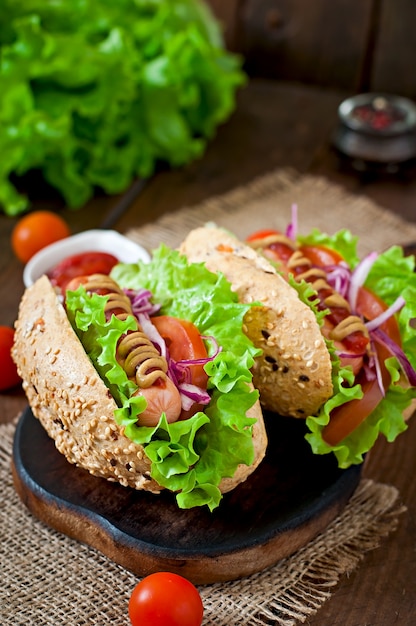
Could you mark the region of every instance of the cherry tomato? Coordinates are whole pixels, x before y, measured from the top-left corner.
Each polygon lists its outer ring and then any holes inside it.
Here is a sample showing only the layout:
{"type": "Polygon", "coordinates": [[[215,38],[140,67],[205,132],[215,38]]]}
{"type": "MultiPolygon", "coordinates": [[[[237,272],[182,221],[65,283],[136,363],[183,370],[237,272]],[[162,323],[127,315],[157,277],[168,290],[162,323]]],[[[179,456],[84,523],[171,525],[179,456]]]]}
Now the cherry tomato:
{"type": "Polygon", "coordinates": [[[200,626],[203,618],[203,604],[199,593],[195,586],[185,578],[176,574],[167,572],[157,572],[146,577],[137,584],[130,597],[129,606],[129,615],[132,626],[200,626]]]}
{"type": "MultiPolygon", "coordinates": [[[[376,379],[369,381],[364,379],[360,382],[360,374],[355,381],[361,383],[364,394],[361,399],[353,400],[337,408],[332,412],[329,423],[324,427],[322,435],[324,440],[330,445],[337,445],[366,419],[384,397],[376,379]]],[[[387,307],[377,296],[365,288],[360,288],[357,299],[357,311],[368,320],[373,319],[382,313],[387,307]]],[[[376,344],[376,348],[384,387],[388,387],[390,383],[390,376],[385,366],[385,360],[391,356],[390,352],[380,344],[376,344]]],[[[381,327],[396,343],[401,344],[400,333],[396,320],[392,315],[381,327]]]]}
{"type": "Polygon", "coordinates": [[[41,249],[49,245],[70,235],[70,230],[68,225],[63,218],[55,213],[47,211],[36,211],[28,214],[19,220],[12,231],[11,242],[13,251],[19,260],[25,263],[41,249]]]}
{"type": "Polygon", "coordinates": [[[113,267],[118,263],[118,259],[113,255],[108,253],[95,251],[90,251],[70,256],[64,259],[47,273],[53,285],[59,286],[64,292],[68,283],[74,278],[81,275],[87,276],[95,273],[108,275],[113,267]]]}
{"type": "MultiPolygon", "coordinates": [[[[200,359],[204,359],[208,356],[205,345],[197,328],[191,322],[167,316],[155,316],[151,320],[166,343],[171,357],[176,361],[200,359]]],[[[206,388],[208,377],[203,368],[203,365],[190,365],[191,379],[191,383],[203,388],[206,388]]]]}
{"type": "Polygon", "coordinates": [[[18,385],[21,381],[21,379],[17,372],[17,369],[11,355],[11,349],[13,345],[14,335],[14,331],[11,327],[5,326],[0,326],[0,392],[18,385]]]}

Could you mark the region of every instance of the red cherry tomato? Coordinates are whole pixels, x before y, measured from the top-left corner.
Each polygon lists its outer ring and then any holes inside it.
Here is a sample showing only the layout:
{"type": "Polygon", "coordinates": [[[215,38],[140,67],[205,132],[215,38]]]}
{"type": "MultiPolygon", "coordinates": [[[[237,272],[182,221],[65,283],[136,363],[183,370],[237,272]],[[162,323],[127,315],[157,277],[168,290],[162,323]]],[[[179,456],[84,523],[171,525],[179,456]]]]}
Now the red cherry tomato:
{"type": "MultiPolygon", "coordinates": [[[[206,359],[208,354],[204,343],[197,328],[191,322],[168,316],[154,316],[152,321],[159,333],[165,341],[169,350],[171,358],[176,361],[202,359],[206,359]]],[[[191,383],[203,388],[206,388],[208,377],[203,368],[203,365],[190,365],[191,379],[191,383]]]]}
{"type": "Polygon", "coordinates": [[[199,592],[191,582],[179,575],[167,572],[159,572],[150,575],[141,580],[132,592],[129,603],[129,615],[132,626],[200,626],[203,618],[203,604],[199,592]]]}
{"type": "Polygon", "coordinates": [[[97,273],[100,274],[109,274],[111,270],[119,261],[114,255],[108,253],[95,251],[90,251],[70,256],[64,259],[47,273],[53,285],[58,285],[64,292],[68,283],[74,278],[81,275],[85,276],[97,273]]]}
{"type": "Polygon", "coordinates": [[[5,326],[0,326],[0,392],[18,385],[22,381],[18,374],[16,366],[11,355],[11,349],[13,345],[14,335],[14,331],[11,327],[5,326]]]}
{"type": "Polygon", "coordinates": [[[19,220],[12,231],[11,242],[13,250],[18,259],[25,263],[41,249],[57,241],[69,236],[71,233],[68,225],[64,219],[55,213],[47,211],[36,211],[28,214],[19,220]]]}

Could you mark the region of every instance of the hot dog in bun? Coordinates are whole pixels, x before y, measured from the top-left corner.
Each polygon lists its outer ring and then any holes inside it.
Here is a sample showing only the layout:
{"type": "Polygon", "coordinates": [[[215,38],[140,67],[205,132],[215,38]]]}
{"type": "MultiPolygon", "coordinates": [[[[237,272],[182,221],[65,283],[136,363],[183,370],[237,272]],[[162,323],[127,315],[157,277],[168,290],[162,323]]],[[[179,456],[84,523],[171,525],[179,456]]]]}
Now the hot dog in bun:
{"type": "Polygon", "coordinates": [[[159,493],[163,488],[174,492],[180,508],[207,505],[211,510],[219,504],[222,494],[246,479],[256,468],[265,454],[267,439],[257,391],[253,388],[250,370],[258,351],[243,332],[243,320],[251,305],[241,304],[224,276],[207,271],[204,266],[191,264],[177,252],[161,246],[149,264],[116,265],[111,276],[95,275],[74,278],[64,293],[57,292],[45,275],[26,290],[19,308],[13,352],[32,411],[55,442],[57,448],[72,463],[96,475],[129,487],[159,493]]]}
{"type": "MultiPolygon", "coordinates": [[[[269,393],[270,384],[261,375],[270,356],[265,348],[253,371],[254,382],[266,407],[277,412],[305,418],[310,432],[305,436],[316,454],[334,453],[340,467],[361,463],[364,455],[372,447],[380,432],[391,442],[406,428],[406,418],[413,411],[416,394],[416,277],[413,257],[404,257],[401,247],[395,246],[381,254],[371,254],[360,261],[357,255],[357,239],[345,230],[330,236],[314,231],[307,237],[297,236],[295,218],[285,233],[270,229],[252,233],[244,244],[228,232],[214,227],[211,237],[207,228],[191,232],[180,248],[192,260],[205,260],[208,267],[223,265],[222,256],[248,256],[246,246],[269,263],[297,291],[302,302],[308,305],[319,325],[326,344],[326,353],[331,362],[331,391],[312,411],[305,397],[313,392],[307,382],[304,386],[305,405],[299,403],[297,412],[286,411],[280,400],[269,393]],[[197,240],[200,248],[194,247],[197,240]]],[[[248,278],[225,273],[243,301],[248,278]]],[[[277,364],[282,362],[288,334],[280,337],[282,346],[272,357],[277,364]]],[[[296,392],[299,381],[287,376],[286,393],[296,392]]],[[[300,317],[297,324],[298,333],[307,340],[310,330],[303,327],[303,321],[300,317]]],[[[249,334],[256,345],[260,345],[248,326],[249,334]]]]}
{"type": "Polygon", "coordinates": [[[181,245],[179,250],[192,262],[203,262],[210,271],[221,271],[231,283],[241,302],[255,303],[244,318],[244,330],[259,350],[253,369],[253,383],[260,393],[260,400],[264,409],[284,415],[302,417],[315,413],[324,402],[333,395],[331,359],[315,315],[308,305],[300,300],[297,291],[284,280],[270,262],[226,230],[209,225],[191,231],[181,245]]]}

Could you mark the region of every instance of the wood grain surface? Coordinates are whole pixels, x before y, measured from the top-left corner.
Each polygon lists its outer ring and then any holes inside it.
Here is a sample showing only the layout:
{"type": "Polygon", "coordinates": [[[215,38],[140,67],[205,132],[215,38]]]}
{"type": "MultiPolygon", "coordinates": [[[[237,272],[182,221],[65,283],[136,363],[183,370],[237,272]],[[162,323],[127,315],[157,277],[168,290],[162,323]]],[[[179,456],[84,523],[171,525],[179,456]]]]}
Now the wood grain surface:
{"type": "Polygon", "coordinates": [[[179,509],[172,493],[163,492],[157,495],[124,487],[93,476],[69,463],[58,451],[40,424],[28,408],[21,417],[15,435],[13,455],[13,475],[16,488],[22,500],[34,515],[53,528],[98,549],[116,562],[141,576],[157,571],[166,570],[182,574],[195,583],[203,584],[236,579],[261,571],[304,546],[320,532],[340,513],[359,482],[362,466],[354,466],[346,470],[339,470],[332,455],[314,456],[304,438],[305,422],[271,414],[265,415],[269,439],[268,452],[265,459],[253,474],[233,491],[225,495],[218,508],[211,513],[205,506],[186,510],[179,509]]]}

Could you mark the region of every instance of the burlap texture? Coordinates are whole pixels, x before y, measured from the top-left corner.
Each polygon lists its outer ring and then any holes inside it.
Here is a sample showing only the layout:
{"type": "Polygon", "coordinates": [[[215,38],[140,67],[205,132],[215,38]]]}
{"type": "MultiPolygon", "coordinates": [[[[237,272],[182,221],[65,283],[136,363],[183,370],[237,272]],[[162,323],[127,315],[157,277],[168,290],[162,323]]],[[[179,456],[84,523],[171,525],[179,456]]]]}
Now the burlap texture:
{"type": "Polygon", "coordinates": [[[299,233],[307,235],[314,227],[331,234],[342,228],[348,229],[359,237],[358,250],[361,256],[375,250],[381,251],[394,244],[404,245],[416,242],[416,224],[402,219],[391,211],[383,209],[364,196],[347,193],[342,187],[332,184],[322,177],[300,175],[292,170],[279,170],[256,179],[248,185],[233,190],[221,196],[213,197],[201,204],[164,215],[158,221],[150,223],[138,229],[132,229],[127,234],[150,251],[162,242],[174,247],[178,245],[189,231],[210,221],[229,229],[242,239],[254,231],[263,228],[275,228],[284,230],[291,219],[291,204],[298,204],[299,233]]]}
{"type": "MultiPolygon", "coordinates": [[[[68,626],[128,626],[127,601],[138,578],[96,551],[48,528],[31,515],[20,501],[13,487],[10,464],[15,423],[0,426],[0,478],[2,489],[0,504],[0,561],[2,576],[0,588],[0,623],[5,626],[57,626],[61,624],[68,626]]],[[[344,511],[320,536],[295,554],[265,571],[242,580],[200,587],[205,609],[204,626],[262,626],[268,624],[293,626],[313,615],[330,595],[341,576],[353,570],[367,551],[376,548],[385,536],[396,528],[401,513],[405,511],[396,488],[363,479],[344,511]]],[[[193,208],[187,208],[128,234],[151,250],[162,242],[175,247],[190,229],[211,220],[245,237],[251,230],[266,227],[284,228],[290,217],[291,203],[299,204],[300,231],[307,232],[313,225],[332,232],[343,226],[361,236],[360,251],[364,253],[396,243],[409,243],[416,240],[416,226],[405,222],[363,198],[348,195],[341,189],[314,177],[300,177],[292,172],[283,171],[271,174],[247,186],[193,208]]]]}

